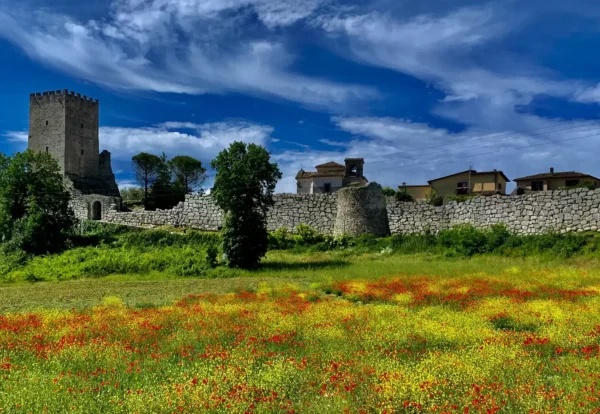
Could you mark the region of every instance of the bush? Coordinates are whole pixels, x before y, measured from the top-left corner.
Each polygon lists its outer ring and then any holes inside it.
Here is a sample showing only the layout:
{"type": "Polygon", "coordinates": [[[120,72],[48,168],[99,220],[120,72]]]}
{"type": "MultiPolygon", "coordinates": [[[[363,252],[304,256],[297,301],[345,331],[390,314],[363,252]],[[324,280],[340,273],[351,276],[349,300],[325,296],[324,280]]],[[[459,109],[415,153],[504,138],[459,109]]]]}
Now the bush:
{"type": "Polygon", "coordinates": [[[382,188],[382,191],[385,196],[394,196],[396,195],[396,191],[392,188],[387,186],[382,188]]]}
{"type": "Polygon", "coordinates": [[[306,244],[310,245],[322,242],[325,240],[324,236],[320,234],[317,230],[306,224],[300,223],[296,228],[296,232],[300,237],[302,242],[306,244]]]}
{"type": "Polygon", "coordinates": [[[415,201],[412,195],[409,194],[406,190],[407,189],[403,189],[398,191],[395,195],[396,200],[400,202],[413,202],[415,201]]]}
{"type": "Polygon", "coordinates": [[[432,188],[428,194],[427,193],[426,202],[431,205],[437,207],[443,205],[444,201],[443,197],[436,190],[432,188]]]}
{"type": "Polygon", "coordinates": [[[475,254],[486,252],[487,240],[486,234],[482,231],[476,229],[471,225],[460,225],[448,230],[439,231],[438,237],[439,243],[442,247],[450,249],[457,254],[461,256],[469,257],[475,254]]]}
{"type": "Polygon", "coordinates": [[[295,241],[292,237],[287,228],[283,227],[274,232],[270,233],[268,243],[270,250],[285,250],[291,248],[295,246],[295,241]]]}

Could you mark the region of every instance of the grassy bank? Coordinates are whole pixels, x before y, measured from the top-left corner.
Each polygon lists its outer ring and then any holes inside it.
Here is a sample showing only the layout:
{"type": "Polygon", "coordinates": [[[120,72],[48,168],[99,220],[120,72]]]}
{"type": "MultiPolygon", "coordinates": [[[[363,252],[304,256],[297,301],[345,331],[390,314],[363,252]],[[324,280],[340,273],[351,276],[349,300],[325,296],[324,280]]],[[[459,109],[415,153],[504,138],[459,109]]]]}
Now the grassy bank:
{"type": "MultiPolygon", "coordinates": [[[[221,240],[219,234],[191,231],[178,233],[164,230],[135,231],[124,227],[87,223],[80,233],[72,236],[70,249],[55,255],[29,257],[20,251],[0,253],[0,283],[7,283],[74,280],[83,278],[94,279],[116,275],[136,278],[157,277],[168,278],[189,277],[210,279],[238,277],[245,273],[224,267],[220,251],[221,240]]],[[[583,258],[593,261],[600,257],[600,237],[596,234],[552,234],[533,236],[514,236],[501,226],[495,226],[488,230],[481,231],[468,226],[462,226],[436,234],[408,235],[379,238],[368,236],[355,238],[320,235],[308,227],[301,225],[299,234],[293,235],[282,229],[270,235],[270,251],[268,259],[264,261],[262,272],[277,270],[284,278],[286,273],[304,269],[301,261],[311,262],[312,267],[340,268],[348,261],[380,261],[389,256],[423,255],[432,259],[449,258],[461,259],[486,256],[516,259],[526,257],[549,261],[583,258]]]]}

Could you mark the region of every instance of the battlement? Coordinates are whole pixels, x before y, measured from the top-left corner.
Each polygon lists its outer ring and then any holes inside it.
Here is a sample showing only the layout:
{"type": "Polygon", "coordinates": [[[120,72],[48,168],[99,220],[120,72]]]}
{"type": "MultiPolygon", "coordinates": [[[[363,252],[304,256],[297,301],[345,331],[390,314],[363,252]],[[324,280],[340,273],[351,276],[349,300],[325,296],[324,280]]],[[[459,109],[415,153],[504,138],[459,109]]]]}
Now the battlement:
{"type": "Polygon", "coordinates": [[[74,91],[70,91],[66,89],[61,90],[32,93],[30,95],[30,99],[38,99],[36,100],[45,99],[54,99],[57,97],[66,97],[69,99],[79,99],[79,100],[95,104],[98,104],[99,100],[83,95],[83,96],[79,93],[75,93],[74,91]]]}

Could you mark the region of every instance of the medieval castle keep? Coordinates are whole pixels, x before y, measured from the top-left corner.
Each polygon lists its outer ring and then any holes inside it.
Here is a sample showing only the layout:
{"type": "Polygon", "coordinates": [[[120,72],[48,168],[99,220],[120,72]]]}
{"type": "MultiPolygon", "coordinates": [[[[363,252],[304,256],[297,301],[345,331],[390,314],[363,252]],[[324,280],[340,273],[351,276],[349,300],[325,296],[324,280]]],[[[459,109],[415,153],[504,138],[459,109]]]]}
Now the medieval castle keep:
{"type": "Polygon", "coordinates": [[[66,185],[74,196],[73,206],[79,218],[101,219],[105,211],[119,205],[120,193],[112,171],[110,154],[107,150],[99,154],[99,101],[64,90],[30,94],[29,130],[28,145],[29,150],[50,153],[57,161],[64,176],[66,185]]]}

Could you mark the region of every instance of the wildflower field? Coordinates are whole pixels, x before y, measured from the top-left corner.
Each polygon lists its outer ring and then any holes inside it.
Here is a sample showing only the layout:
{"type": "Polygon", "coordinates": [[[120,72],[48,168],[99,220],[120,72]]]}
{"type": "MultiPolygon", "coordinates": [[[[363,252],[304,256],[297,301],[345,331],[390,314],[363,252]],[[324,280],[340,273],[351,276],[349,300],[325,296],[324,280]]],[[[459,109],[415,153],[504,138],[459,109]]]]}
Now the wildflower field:
{"type": "Polygon", "coordinates": [[[129,307],[117,297],[106,297],[103,303],[79,309],[49,309],[0,315],[0,412],[170,413],[175,412],[233,412],[246,413],[315,412],[387,413],[600,412],[598,381],[600,376],[600,269],[596,265],[546,268],[508,266],[503,269],[462,274],[395,274],[374,278],[339,278],[308,283],[262,284],[248,291],[189,295],[167,306],[129,307]]]}

